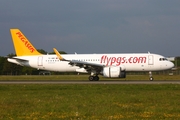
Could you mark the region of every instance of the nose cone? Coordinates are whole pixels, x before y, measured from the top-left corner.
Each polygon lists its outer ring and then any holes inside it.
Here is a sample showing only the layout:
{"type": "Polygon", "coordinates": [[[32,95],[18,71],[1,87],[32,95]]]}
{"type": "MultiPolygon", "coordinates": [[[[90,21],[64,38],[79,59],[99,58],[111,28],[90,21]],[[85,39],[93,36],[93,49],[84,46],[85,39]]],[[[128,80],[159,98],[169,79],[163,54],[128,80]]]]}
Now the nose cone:
{"type": "Polygon", "coordinates": [[[168,65],[169,69],[172,69],[174,67],[174,63],[171,62],[170,61],[168,65]]]}

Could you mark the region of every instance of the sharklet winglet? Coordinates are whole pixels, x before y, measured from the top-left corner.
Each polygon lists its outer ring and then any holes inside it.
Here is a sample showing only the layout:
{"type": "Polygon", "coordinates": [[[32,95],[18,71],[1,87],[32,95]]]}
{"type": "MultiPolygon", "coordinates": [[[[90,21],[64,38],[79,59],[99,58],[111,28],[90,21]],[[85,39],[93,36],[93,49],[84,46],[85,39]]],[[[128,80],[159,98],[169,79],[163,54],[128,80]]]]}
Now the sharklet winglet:
{"type": "Polygon", "coordinates": [[[58,58],[58,59],[63,60],[65,60],[57,50],[56,48],[53,48],[54,51],[58,58]]]}

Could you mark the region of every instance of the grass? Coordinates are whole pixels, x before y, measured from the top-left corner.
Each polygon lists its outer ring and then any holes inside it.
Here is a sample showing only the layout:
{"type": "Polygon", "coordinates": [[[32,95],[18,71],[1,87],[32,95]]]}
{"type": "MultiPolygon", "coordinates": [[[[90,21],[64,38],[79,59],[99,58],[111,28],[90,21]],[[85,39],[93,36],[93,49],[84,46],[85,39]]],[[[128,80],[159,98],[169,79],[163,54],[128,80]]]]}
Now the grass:
{"type": "MultiPolygon", "coordinates": [[[[89,75],[44,75],[46,76],[40,75],[23,75],[13,76],[9,76],[1,75],[0,78],[0,80],[88,80],[89,75]]],[[[125,78],[105,78],[101,76],[99,76],[100,78],[100,80],[149,80],[149,75],[127,75],[127,77],[125,78]]],[[[180,80],[180,75],[153,75],[155,81],[156,80],[180,80]]]]}
{"type": "Polygon", "coordinates": [[[179,100],[180,96],[180,84],[150,85],[52,85],[42,84],[40,85],[0,85],[0,119],[6,119],[19,120],[23,119],[30,120],[44,120],[48,119],[53,120],[59,119],[76,120],[102,120],[133,119],[180,119],[180,104],[179,100]]]}

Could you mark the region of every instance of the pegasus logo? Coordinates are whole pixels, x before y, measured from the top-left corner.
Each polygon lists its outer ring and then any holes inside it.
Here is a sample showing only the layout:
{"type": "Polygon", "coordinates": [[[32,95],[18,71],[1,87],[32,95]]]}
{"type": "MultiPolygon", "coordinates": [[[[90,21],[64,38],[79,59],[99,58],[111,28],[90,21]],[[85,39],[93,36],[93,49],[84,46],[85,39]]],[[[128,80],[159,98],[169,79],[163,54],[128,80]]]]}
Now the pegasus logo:
{"type": "Polygon", "coordinates": [[[18,36],[23,43],[24,43],[25,47],[29,49],[32,54],[35,50],[35,48],[31,45],[32,44],[28,42],[30,41],[26,40],[26,39],[22,34],[21,32],[17,32],[16,35],[18,35],[18,36]]]}

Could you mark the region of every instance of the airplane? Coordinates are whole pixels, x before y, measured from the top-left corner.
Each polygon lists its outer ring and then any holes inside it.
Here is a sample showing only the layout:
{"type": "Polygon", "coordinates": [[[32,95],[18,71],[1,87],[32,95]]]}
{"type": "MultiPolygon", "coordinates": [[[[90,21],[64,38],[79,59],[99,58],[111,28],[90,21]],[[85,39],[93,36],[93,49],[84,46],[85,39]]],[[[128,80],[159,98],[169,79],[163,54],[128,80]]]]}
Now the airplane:
{"type": "Polygon", "coordinates": [[[149,80],[153,82],[154,79],[152,75],[152,71],[157,71],[166,70],[170,69],[174,67],[174,64],[166,59],[163,55],[153,54],[149,52],[147,53],[137,53],[109,54],[106,53],[102,54],[65,54],[61,55],[57,50],[56,48],[53,48],[55,54],[51,55],[46,55],[39,53],[36,49],[31,43],[24,35],[19,29],[10,29],[10,31],[16,54],[16,56],[11,58],[6,59],[10,62],[23,66],[26,66],[38,69],[39,70],[44,70],[60,72],[72,72],[85,73],[89,73],[90,75],[88,79],[91,81],[98,81],[99,79],[98,75],[101,75],[105,77],[114,78],[126,78],[126,72],[131,71],[144,71],[149,72],[149,80]]]}

